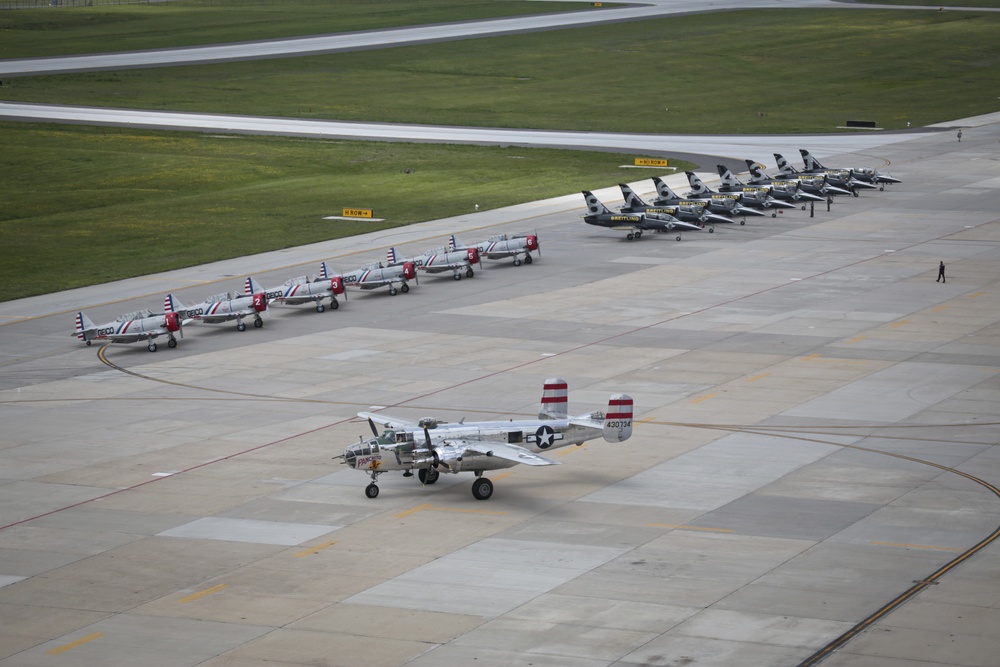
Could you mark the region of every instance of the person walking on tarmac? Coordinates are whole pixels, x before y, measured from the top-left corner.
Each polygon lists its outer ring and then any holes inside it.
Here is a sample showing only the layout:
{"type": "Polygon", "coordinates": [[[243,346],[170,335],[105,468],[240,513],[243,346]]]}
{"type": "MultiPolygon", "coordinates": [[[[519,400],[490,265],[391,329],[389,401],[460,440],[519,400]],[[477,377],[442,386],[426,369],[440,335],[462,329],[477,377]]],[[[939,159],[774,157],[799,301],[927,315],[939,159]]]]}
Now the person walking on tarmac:
{"type": "Polygon", "coordinates": [[[937,280],[936,282],[946,282],[945,273],[945,266],[942,260],[939,265],[939,270],[937,280]]]}
{"type": "Polygon", "coordinates": [[[957,136],[958,142],[961,142],[962,136],[962,131],[960,128],[957,133],[957,136]]]}

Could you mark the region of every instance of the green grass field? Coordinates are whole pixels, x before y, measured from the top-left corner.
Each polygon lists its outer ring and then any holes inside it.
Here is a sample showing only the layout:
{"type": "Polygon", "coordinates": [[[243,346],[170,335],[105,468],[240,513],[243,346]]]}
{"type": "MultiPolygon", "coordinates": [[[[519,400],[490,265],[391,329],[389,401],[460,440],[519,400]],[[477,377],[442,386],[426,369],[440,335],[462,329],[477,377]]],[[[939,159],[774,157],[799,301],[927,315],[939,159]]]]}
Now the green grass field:
{"type": "Polygon", "coordinates": [[[134,131],[88,127],[0,124],[5,205],[0,210],[3,250],[0,275],[5,300],[382,229],[474,211],[476,204],[483,210],[619,182],[624,178],[619,165],[632,162],[633,155],[511,148],[467,147],[426,144],[349,142],[134,131]],[[326,215],[339,215],[344,208],[372,208],[383,223],[322,220],[326,215]]]}
{"type": "MultiPolygon", "coordinates": [[[[611,131],[741,133],[830,131],[848,119],[875,120],[887,128],[923,125],[997,110],[1000,79],[1000,16],[986,13],[862,10],[756,10],[334,55],[200,66],[5,79],[0,95],[10,100],[397,122],[611,131]]],[[[320,220],[344,207],[372,207],[393,226],[538,198],[611,185],[623,179],[619,165],[634,157],[598,153],[240,137],[228,137],[0,122],[3,258],[0,271],[7,299],[322,240],[374,228],[320,220]]],[[[100,50],[114,24],[69,29],[81,51],[100,50]]],[[[219,27],[202,31],[200,39],[215,40],[219,27]]],[[[204,15],[193,11],[187,19],[205,26],[204,15]]],[[[41,41],[58,41],[62,27],[41,41]]]]}

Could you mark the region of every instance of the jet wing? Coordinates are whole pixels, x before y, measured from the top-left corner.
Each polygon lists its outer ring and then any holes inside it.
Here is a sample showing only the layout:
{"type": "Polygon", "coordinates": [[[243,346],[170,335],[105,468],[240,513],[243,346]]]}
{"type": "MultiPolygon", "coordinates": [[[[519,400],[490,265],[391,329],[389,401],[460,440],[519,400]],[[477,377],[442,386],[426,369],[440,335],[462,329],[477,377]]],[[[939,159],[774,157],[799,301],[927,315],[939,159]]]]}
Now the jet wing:
{"type": "Polygon", "coordinates": [[[515,463],[536,466],[559,465],[561,462],[541,456],[519,446],[496,442],[476,441],[460,440],[462,441],[451,441],[450,444],[485,455],[504,459],[515,463]]]}
{"type": "Polygon", "coordinates": [[[363,419],[368,419],[385,427],[396,430],[400,429],[407,430],[419,430],[420,426],[417,422],[396,418],[381,414],[365,412],[360,412],[356,414],[363,419]]]}

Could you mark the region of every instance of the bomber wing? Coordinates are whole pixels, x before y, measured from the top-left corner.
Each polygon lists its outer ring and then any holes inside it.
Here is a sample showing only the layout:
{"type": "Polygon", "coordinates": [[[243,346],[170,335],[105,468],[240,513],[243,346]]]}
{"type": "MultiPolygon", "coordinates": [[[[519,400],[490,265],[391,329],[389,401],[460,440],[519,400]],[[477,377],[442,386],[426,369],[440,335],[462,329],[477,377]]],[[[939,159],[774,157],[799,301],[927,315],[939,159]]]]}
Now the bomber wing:
{"type": "Polygon", "coordinates": [[[419,430],[420,426],[417,422],[396,418],[381,414],[365,412],[358,412],[358,417],[370,420],[387,428],[397,430],[401,429],[406,430],[419,430]]]}
{"type": "Polygon", "coordinates": [[[514,463],[536,466],[559,465],[561,462],[538,455],[522,447],[505,443],[462,440],[448,442],[449,444],[484,455],[505,459],[514,463]]]}

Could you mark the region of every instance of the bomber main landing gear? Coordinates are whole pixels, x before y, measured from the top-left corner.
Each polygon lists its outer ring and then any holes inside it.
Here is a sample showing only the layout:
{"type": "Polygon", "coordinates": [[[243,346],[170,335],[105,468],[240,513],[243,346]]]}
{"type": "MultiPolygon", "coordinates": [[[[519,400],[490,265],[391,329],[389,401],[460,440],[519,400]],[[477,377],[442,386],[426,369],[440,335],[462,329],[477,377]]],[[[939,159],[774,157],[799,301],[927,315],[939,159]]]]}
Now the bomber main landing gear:
{"type": "Polygon", "coordinates": [[[487,478],[481,476],[477,476],[472,485],[472,495],[478,500],[486,500],[491,497],[494,489],[493,483],[487,478]]]}
{"type": "Polygon", "coordinates": [[[440,478],[440,472],[434,468],[422,468],[418,470],[418,480],[425,485],[432,485],[440,478]]]}

